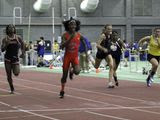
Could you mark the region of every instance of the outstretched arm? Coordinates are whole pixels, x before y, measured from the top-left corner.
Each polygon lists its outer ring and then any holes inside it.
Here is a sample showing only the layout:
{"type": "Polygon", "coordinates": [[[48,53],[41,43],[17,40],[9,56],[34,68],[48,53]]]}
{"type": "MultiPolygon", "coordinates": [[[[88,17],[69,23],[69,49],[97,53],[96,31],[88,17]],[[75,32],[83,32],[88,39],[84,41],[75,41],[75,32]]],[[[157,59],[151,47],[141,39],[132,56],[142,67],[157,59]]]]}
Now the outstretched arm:
{"type": "Polygon", "coordinates": [[[146,36],[146,37],[141,38],[138,43],[139,46],[143,46],[141,45],[145,42],[149,42],[150,40],[150,36],[146,36]]]}

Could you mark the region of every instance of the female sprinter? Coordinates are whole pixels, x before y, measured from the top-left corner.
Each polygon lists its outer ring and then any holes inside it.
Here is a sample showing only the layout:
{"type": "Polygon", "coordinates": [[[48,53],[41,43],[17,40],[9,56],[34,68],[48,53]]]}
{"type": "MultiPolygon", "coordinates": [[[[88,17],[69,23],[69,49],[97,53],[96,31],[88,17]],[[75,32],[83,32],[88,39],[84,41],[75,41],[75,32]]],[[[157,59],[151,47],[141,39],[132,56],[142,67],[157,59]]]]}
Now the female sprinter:
{"type": "Polygon", "coordinates": [[[149,47],[147,58],[147,59],[151,64],[152,66],[151,71],[148,76],[146,80],[148,88],[149,86],[150,88],[152,81],[153,83],[153,77],[155,74],[157,70],[160,58],[160,28],[155,28],[152,35],[151,36],[147,36],[139,40],[139,43],[138,43],[140,47],[144,42],[147,42],[149,47]]]}
{"type": "MultiPolygon", "coordinates": [[[[80,21],[76,20],[72,18],[71,19],[63,22],[65,29],[66,32],[62,35],[62,40],[61,47],[62,49],[65,48],[65,51],[63,63],[63,74],[61,79],[61,83],[60,98],[63,98],[65,93],[64,90],[68,74],[69,69],[70,69],[70,73],[69,75],[70,79],[73,79],[73,74],[78,75],[80,73],[80,69],[78,57],[78,53],[79,49],[80,41],[82,41],[82,43],[86,46],[82,35],[78,32],[80,29],[80,21]]],[[[85,47],[86,51],[87,51],[87,47],[85,47]]],[[[87,52],[85,53],[87,54],[87,52]]]]}
{"type": "Polygon", "coordinates": [[[16,30],[14,25],[11,24],[6,27],[6,36],[7,37],[3,38],[2,42],[1,51],[4,52],[5,50],[5,58],[4,60],[6,73],[7,75],[7,79],[10,87],[11,93],[12,94],[13,94],[15,89],[14,88],[12,76],[12,71],[15,76],[18,76],[20,72],[19,60],[18,51],[19,53],[19,48],[21,48],[22,54],[19,56],[22,57],[24,56],[24,43],[22,39],[17,35],[16,34],[16,30]]]}
{"type": "Polygon", "coordinates": [[[119,84],[118,80],[117,79],[117,73],[116,72],[119,65],[122,53],[122,49],[126,48],[125,47],[124,43],[122,42],[124,41],[121,41],[117,32],[115,31],[113,31],[111,37],[112,38],[111,41],[112,39],[111,46],[111,53],[113,60],[113,71],[114,69],[113,77],[115,81],[115,85],[118,86],[119,84]]]}
{"type": "Polygon", "coordinates": [[[107,62],[109,66],[109,79],[108,88],[114,88],[114,86],[112,82],[113,74],[113,61],[112,56],[110,52],[111,42],[112,26],[113,25],[105,25],[104,30],[103,28],[102,34],[101,34],[99,39],[97,43],[97,48],[98,48],[95,61],[95,68],[98,69],[102,60],[105,59],[106,63],[107,62]]]}

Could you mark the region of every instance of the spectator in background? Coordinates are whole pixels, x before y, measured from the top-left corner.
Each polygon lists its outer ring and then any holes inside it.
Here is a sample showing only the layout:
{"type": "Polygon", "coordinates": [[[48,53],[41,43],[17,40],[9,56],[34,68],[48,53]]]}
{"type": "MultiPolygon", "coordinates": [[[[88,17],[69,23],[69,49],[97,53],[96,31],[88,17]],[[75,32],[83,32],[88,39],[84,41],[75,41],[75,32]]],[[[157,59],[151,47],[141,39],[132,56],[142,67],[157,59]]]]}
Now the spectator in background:
{"type": "Polygon", "coordinates": [[[56,57],[58,55],[59,51],[59,45],[56,39],[53,44],[53,53],[56,57]]]}
{"type": "Polygon", "coordinates": [[[38,42],[37,49],[38,59],[38,63],[37,67],[39,67],[43,66],[43,60],[45,49],[45,44],[44,37],[40,37],[40,41],[38,42]]]}
{"type": "Polygon", "coordinates": [[[37,65],[38,57],[37,51],[38,43],[36,39],[34,42],[33,40],[33,48],[34,52],[33,65],[37,65]]]}
{"type": "Polygon", "coordinates": [[[124,55],[124,64],[125,62],[124,67],[128,67],[129,54],[130,48],[130,47],[126,40],[123,41],[123,42],[125,46],[124,55]]]}
{"type": "Polygon", "coordinates": [[[131,50],[136,50],[137,52],[138,48],[138,43],[137,42],[133,42],[131,50]]]}
{"type": "MultiPolygon", "coordinates": [[[[89,73],[89,60],[88,55],[86,55],[85,47],[83,43],[81,41],[80,43],[79,51],[80,53],[80,66],[83,73],[89,73]]],[[[85,36],[84,39],[87,49],[87,52],[90,52],[92,49],[90,42],[85,36]]]]}
{"type": "Polygon", "coordinates": [[[35,40],[33,44],[35,44],[33,46],[35,51],[37,51],[38,46],[38,42],[36,41],[35,40]]]}
{"type": "Polygon", "coordinates": [[[33,58],[34,46],[32,42],[33,41],[29,41],[29,43],[27,45],[27,49],[26,53],[27,51],[28,61],[28,65],[33,65],[33,58]]]}

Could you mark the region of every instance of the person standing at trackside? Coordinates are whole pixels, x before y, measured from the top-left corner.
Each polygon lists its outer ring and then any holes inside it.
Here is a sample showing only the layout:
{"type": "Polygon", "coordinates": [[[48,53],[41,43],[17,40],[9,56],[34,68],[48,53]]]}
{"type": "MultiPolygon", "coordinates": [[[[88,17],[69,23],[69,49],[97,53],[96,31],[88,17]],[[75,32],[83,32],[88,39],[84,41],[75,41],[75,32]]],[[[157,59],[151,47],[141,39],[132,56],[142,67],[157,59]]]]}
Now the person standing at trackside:
{"type": "Polygon", "coordinates": [[[111,43],[111,39],[112,29],[112,25],[108,25],[108,24],[104,26],[104,29],[103,29],[99,39],[97,42],[97,48],[98,48],[95,61],[95,66],[93,66],[97,69],[98,69],[102,60],[105,59],[106,63],[107,62],[109,66],[109,79],[108,88],[114,88],[114,86],[112,82],[113,74],[113,60],[110,52],[111,50],[110,51],[111,43]]]}
{"type": "Polygon", "coordinates": [[[1,51],[4,52],[5,50],[5,58],[4,60],[6,73],[7,75],[7,79],[10,87],[11,93],[12,94],[13,94],[15,90],[14,88],[12,76],[12,71],[15,76],[18,76],[20,72],[19,58],[18,53],[19,53],[19,49],[21,48],[22,54],[20,56],[22,59],[24,55],[24,43],[22,39],[17,35],[16,34],[16,29],[14,25],[11,24],[6,27],[6,36],[7,37],[3,38],[2,42],[1,51]]]}
{"type": "Polygon", "coordinates": [[[117,79],[117,73],[116,72],[119,65],[122,53],[122,49],[126,48],[125,47],[124,43],[123,42],[119,37],[118,33],[115,31],[113,31],[111,37],[112,42],[111,43],[111,48],[110,46],[111,50],[111,54],[113,59],[113,69],[114,71],[113,76],[115,83],[116,86],[120,85],[119,84],[118,80],[117,79]]]}
{"type": "Polygon", "coordinates": [[[28,51],[27,49],[26,53],[28,57],[28,63],[26,64],[31,65],[33,65],[33,61],[34,47],[32,41],[29,41],[28,45],[27,46],[28,51]]]}
{"type": "MultiPolygon", "coordinates": [[[[69,18],[71,19],[63,22],[65,29],[66,32],[62,35],[62,39],[61,48],[64,49],[65,47],[65,52],[63,62],[63,74],[61,80],[61,88],[59,97],[62,98],[64,97],[64,92],[65,94],[64,90],[67,79],[69,68],[70,70],[69,76],[71,80],[72,78],[73,80],[73,74],[78,75],[80,73],[80,69],[78,57],[78,53],[80,42],[81,41],[82,41],[84,45],[85,44],[83,36],[78,32],[80,29],[80,21],[76,20],[77,19],[69,18]]],[[[87,51],[87,47],[85,46],[86,51],[87,51]]]]}
{"type": "Polygon", "coordinates": [[[84,37],[85,44],[87,48],[88,52],[87,50],[88,55],[86,55],[85,47],[83,43],[81,41],[80,44],[79,50],[80,54],[80,65],[82,73],[89,73],[89,60],[88,56],[89,58],[89,53],[90,53],[92,49],[90,41],[89,42],[88,38],[84,37]]]}
{"type": "Polygon", "coordinates": [[[128,63],[129,55],[130,51],[129,53],[130,49],[130,47],[126,40],[123,40],[124,46],[125,44],[124,57],[124,67],[128,67],[128,63]]]}
{"type": "Polygon", "coordinates": [[[44,65],[43,61],[45,50],[45,44],[44,37],[40,37],[40,41],[38,42],[37,49],[38,59],[38,63],[37,67],[40,67],[44,65]]]}
{"type": "Polygon", "coordinates": [[[59,54],[60,49],[59,51],[59,45],[56,39],[53,44],[53,52],[54,56],[58,56],[59,54]]]}
{"type": "Polygon", "coordinates": [[[142,37],[144,38],[140,39],[138,44],[139,44],[140,47],[144,42],[147,42],[149,47],[147,58],[147,59],[151,64],[152,66],[151,71],[148,76],[146,80],[148,88],[149,86],[150,88],[152,81],[153,83],[153,77],[155,74],[157,70],[160,58],[160,28],[155,28],[152,35],[150,36],[142,37]]]}

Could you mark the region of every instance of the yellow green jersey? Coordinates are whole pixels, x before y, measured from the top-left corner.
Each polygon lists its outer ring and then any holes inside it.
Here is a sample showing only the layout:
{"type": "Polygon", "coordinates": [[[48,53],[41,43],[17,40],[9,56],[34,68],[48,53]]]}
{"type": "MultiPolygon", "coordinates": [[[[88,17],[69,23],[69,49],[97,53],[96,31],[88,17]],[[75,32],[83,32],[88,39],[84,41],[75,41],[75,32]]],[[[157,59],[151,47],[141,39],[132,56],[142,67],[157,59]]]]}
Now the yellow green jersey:
{"type": "MultiPolygon", "coordinates": [[[[160,45],[158,45],[158,44],[154,37],[153,36],[152,34],[150,37],[149,48],[149,49],[148,53],[155,56],[160,56],[160,45]]],[[[158,40],[160,44],[160,36],[158,39],[158,40]]]]}

